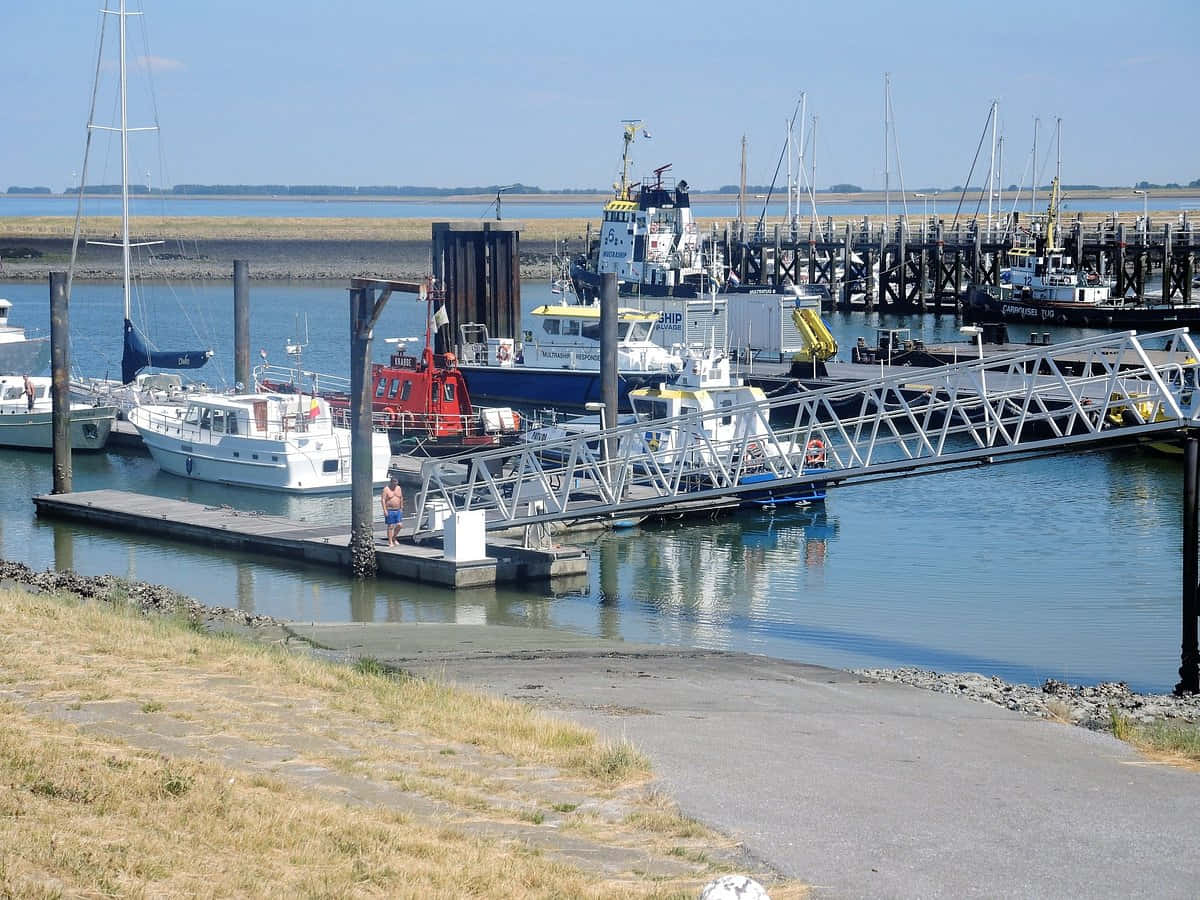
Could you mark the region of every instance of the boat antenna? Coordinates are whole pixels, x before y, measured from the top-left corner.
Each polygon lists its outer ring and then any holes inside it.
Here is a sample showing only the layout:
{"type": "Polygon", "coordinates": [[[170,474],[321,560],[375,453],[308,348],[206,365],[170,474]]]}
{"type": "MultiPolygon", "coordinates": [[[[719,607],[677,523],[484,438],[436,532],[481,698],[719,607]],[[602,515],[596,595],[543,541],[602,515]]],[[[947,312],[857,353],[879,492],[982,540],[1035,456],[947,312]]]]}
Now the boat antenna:
{"type": "Polygon", "coordinates": [[[501,194],[512,190],[520,186],[518,183],[506,186],[497,188],[495,192],[495,200],[486,207],[481,217],[485,217],[494,205],[495,208],[495,215],[496,221],[501,221],[501,194]]]}
{"type": "MultiPolygon", "coordinates": [[[[643,126],[643,121],[630,119],[621,121],[624,126],[623,146],[620,181],[613,185],[619,200],[630,200],[629,193],[630,185],[628,173],[630,159],[629,155],[630,147],[636,138],[638,129],[643,126]]],[[[649,133],[643,129],[643,134],[649,139],[649,133]]]]}

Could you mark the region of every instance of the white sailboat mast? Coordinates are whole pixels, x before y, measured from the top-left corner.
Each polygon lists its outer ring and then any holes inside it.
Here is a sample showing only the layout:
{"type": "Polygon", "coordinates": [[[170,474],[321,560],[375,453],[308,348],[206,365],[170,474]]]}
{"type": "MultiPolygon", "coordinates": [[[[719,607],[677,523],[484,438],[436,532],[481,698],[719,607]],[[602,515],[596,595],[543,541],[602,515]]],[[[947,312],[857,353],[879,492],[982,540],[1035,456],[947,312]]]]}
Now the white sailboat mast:
{"type": "Polygon", "coordinates": [[[122,173],[122,247],[124,317],[127,321],[131,317],[130,248],[128,180],[128,130],[127,109],[126,0],[120,0],[119,15],[120,72],[119,76],[121,153],[122,173]]]}
{"type": "Polygon", "coordinates": [[[1033,154],[1031,186],[1031,202],[1030,213],[1031,217],[1036,214],[1036,191],[1038,176],[1038,165],[1037,146],[1038,132],[1040,121],[1039,117],[1035,117],[1034,123],[1033,140],[1033,154]]]}
{"type": "Polygon", "coordinates": [[[988,196],[987,209],[987,228],[990,236],[993,225],[993,197],[996,169],[996,122],[998,101],[993,100],[991,108],[991,151],[987,189],[988,196]]]}
{"type": "Polygon", "coordinates": [[[1054,218],[1055,216],[1055,231],[1057,235],[1060,230],[1060,215],[1059,211],[1061,204],[1061,129],[1062,117],[1056,117],[1056,180],[1060,194],[1059,201],[1055,203],[1054,218]]]}
{"type": "Polygon", "coordinates": [[[889,150],[888,146],[889,134],[889,104],[888,100],[890,93],[890,73],[885,73],[884,140],[883,144],[884,154],[884,182],[885,204],[885,231],[890,225],[890,200],[889,171],[889,150]]]}

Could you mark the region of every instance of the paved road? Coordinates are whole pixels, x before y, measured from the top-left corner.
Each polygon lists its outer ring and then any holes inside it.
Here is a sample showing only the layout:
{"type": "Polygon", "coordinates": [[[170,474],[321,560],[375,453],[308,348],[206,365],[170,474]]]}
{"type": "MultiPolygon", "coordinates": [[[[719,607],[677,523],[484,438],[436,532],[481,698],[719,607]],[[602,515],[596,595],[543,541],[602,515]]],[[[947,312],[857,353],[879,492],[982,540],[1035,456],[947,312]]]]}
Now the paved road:
{"type": "Polygon", "coordinates": [[[596,728],[612,738],[627,737],[650,756],[662,784],[688,813],[744,841],[749,851],[780,871],[814,884],[816,897],[1133,897],[1194,897],[1200,894],[1200,774],[1147,763],[1125,745],[1105,735],[1022,716],[997,707],[892,683],[869,682],[845,672],[746,655],[675,651],[562,637],[550,632],[481,626],[337,625],[294,628],[347,656],[360,654],[533,702],[596,728]]]}

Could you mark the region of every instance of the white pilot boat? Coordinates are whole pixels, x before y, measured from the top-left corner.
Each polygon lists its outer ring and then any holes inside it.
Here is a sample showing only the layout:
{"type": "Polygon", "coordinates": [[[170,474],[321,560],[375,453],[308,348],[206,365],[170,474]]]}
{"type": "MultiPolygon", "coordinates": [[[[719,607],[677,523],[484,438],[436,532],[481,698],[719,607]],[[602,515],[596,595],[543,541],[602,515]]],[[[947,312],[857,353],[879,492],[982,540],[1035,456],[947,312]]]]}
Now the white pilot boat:
{"type": "MultiPolygon", "coordinates": [[[[128,419],[137,429],[151,455],[164,471],[189,479],[298,493],[345,492],[351,489],[351,430],[334,425],[327,400],[304,395],[259,394],[237,395],[202,394],[189,397],[185,406],[172,409],[138,407],[129,411],[128,419]]],[[[391,454],[386,432],[372,433],[372,482],[385,483],[391,454]]]]}
{"type": "MultiPolygon", "coordinates": [[[[49,376],[31,376],[30,381],[34,390],[34,401],[32,411],[29,407],[23,375],[0,376],[0,446],[30,449],[52,449],[53,443],[52,403],[50,394],[51,380],[49,376]]],[[[99,450],[104,448],[111,432],[116,413],[115,407],[72,402],[70,416],[71,450],[99,450]]]]}
{"type": "MultiPolygon", "coordinates": [[[[717,465],[740,464],[743,468],[742,483],[763,487],[742,497],[747,505],[767,506],[823,500],[826,494],[823,482],[773,492],[769,483],[776,479],[770,460],[784,456],[810,470],[824,471],[827,453],[819,440],[802,447],[789,440],[781,440],[772,432],[763,391],[731,376],[729,357],[723,350],[689,351],[682,370],[672,381],[633,390],[628,397],[634,414],[620,417],[617,425],[628,425],[636,421],[642,426],[625,439],[635,442],[632,448],[623,445],[616,451],[623,457],[628,450],[636,469],[643,471],[679,466],[704,474],[717,465]]],[[[555,441],[601,432],[601,417],[587,415],[529,431],[524,440],[534,444],[546,444],[544,453],[552,458],[565,452],[565,446],[555,441]]],[[[599,436],[594,449],[599,453],[599,436]]]]}
{"type": "Polygon", "coordinates": [[[0,298],[0,372],[13,373],[39,373],[45,370],[49,364],[50,349],[48,337],[29,338],[22,327],[8,325],[8,320],[12,305],[9,300],[0,298]]]}

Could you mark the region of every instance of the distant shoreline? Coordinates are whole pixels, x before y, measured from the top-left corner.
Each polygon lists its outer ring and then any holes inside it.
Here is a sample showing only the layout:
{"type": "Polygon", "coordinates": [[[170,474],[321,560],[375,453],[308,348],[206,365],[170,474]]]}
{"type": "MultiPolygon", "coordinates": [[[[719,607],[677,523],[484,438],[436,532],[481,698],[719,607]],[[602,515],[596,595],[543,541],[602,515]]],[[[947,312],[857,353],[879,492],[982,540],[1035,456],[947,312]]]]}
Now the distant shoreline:
{"type": "MultiPolygon", "coordinates": [[[[195,201],[309,202],[426,204],[433,203],[476,205],[495,201],[495,193],[440,195],[286,194],[181,194],[165,193],[131,195],[138,200],[162,198],[195,201]]],[[[585,193],[502,194],[504,205],[540,204],[603,203],[612,196],[610,191],[585,193]]],[[[816,192],[817,202],[856,203],[877,203],[886,200],[882,189],[848,193],[816,192]]],[[[1134,188],[1100,188],[1096,189],[1065,189],[1071,198],[1082,200],[1130,199],[1134,188]]],[[[1200,188],[1150,188],[1151,207],[1157,198],[1172,201],[1195,199],[1200,203],[1200,188]]],[[[944,203],[960,196],[961,190],[950,190],[919,188],[891,192],[890,196],[898,203],[906,193],[911,202],[915,193],[923,193],[944,203]]],[[[728,204],[737,202],[737,193],[697,192],[690,194],[693,204],[728,204]]],[[[0,193],[0,215],[5,198],[34,201],[73,198],[74,194],[0,193]]],[[[85,194],[86,199],[96,200],[117,197],[110,193],[85,194]]],[[[763,200],[764,192],[756,191],[747,195],[748,200],[763,200]]],[[[977,187],[966,191],[965,198],[973,198],[982,191],[977,187]]],[[[786,190],[781,187],[773,192],[772,199],[783,198],[786,190]]],[[[1043,185],[1038,190],[1040,197],[1048,189],[1043,185]]],[[[1021,187],[1022,194],[1028,196],[1028,187],[1021,187]]],[[[1005,196],[1011,196],[1012,192],[1006,189],[1005,196]]]]}

